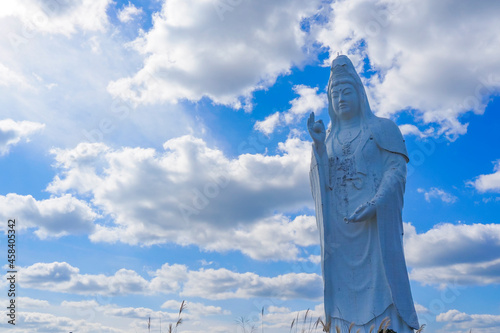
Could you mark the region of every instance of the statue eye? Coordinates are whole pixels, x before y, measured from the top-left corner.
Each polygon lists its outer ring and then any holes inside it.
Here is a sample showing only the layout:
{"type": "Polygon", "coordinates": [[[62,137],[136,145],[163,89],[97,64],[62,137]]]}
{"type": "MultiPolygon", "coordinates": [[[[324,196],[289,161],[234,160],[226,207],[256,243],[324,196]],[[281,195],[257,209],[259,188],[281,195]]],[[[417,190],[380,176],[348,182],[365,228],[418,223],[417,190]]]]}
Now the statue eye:
{"type": "Polygon", "coordinates": [[[337,92],[333,92],[332,95],[334,98],[338,98],[339,97],[339,93],[337,92]]]}

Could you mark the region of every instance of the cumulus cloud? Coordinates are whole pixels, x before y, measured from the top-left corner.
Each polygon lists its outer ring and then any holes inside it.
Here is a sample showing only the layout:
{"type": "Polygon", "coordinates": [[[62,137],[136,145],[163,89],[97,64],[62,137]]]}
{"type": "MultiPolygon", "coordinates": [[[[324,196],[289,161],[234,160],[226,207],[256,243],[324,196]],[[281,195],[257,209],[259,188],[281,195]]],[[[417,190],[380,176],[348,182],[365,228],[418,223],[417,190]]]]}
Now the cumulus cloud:
{"type": "Polygon", "coordinates": [[[439,199],[444,202],[447,203],[455,203],[458,199],[457,197],[451,194],[446,192],[439,188],[433,187],[428,191],[424,190],[426,189],[420,188],[416,190],[420,193],[423,193],[427,202],[430,202],[433,198],[439,199]]]}
{"type": "Polygon", "coordinates": [[[118,18],[121,22],[126,23],[133,20],[134,18],[143,14],[143,12],[142,8],[138,8],[133,4],[129,2],[129,4],[119,11],[117,15],[118,18]]]}
{"type": "Polygon", "coordinates": [[[500,160],[494,161],[494,169],[492,174],[486,174],[478,176],[474,181],[469,182],[469,184],[477,189],[480,193],[491,192],[495,192],[500,193],[500,160]]]}
{"type": "MultiPolygon", "coordinates": [[[[64,316],[59,316],[48,313],[34,312],[23,312],[17,312],[16,324],[16,328],[15,332],[24,333],[36,333],[59,332],[72,332],[76,331],[84,333],[102,332],[103,333],[123,333],[123,330],[107,326],[100,323],[91,322],[87,320],[77,319],[64,316]]],[[[12,330],[12,325],[6,323],[6,321],[2,321],[0,324],[0,328],[3,327],[8,330],[12,330]]],[[[4,319],[6,316],[7,311],[3,309],[0,313],[4,319]]]]}
{"type": "Polygon", "coordinates": [[[462,224],[456,225],[446,223],[437,225],[425,233],[417,234],[415,227],[410,224],[405,224],[405,252],[407,263],[411,267],[410,278],[423,284],[445,285],[450,284],[483,285],[500,283],[499,273],[500,267],[500,224],[480,224],[466,225],[462,224]]]}
{"type": "Polygon", "coordinates": [[[425,138],[432,134],[431,131],[421,131],[417,126],[410,124],[404,124],[399,126],[400,129],[403,136],[407,136],[412,135],[416,136],[420,138],[425,138]]]}
{"type": "Polygon", "coordinates": [[[460,332],[464,332],[493,333],[498,332],[498,327],[500,327],[500,315],[482,314],[469,314],[453,309],[440,314],[436,317],[436,322],[443,322],[447,324],[444,328],[447,332],[454,330],[460,330],[460,332]]]}
{"type": "Polygon", "coordinates": [[[280,112],[276,112],[268,116],[263,120],[261,121],[257,121],[254,126],[255,129],[267,135],[268,135],[274,132],[275,128],[281,123],[281,116],[280,112]]]}
{"type": "MultiPolygon", "coordinates": [[[[163,322],[164,327],[171,323],[175,323],[179,318],[179,312],[180,302],[172,300],[165,301],[161,308],[173,311],[162,311],[144,307],[120,306],[109,302],[109,298],[95,297],[97,298],[72,301],[64,300],[58,304],[50,303],[46,300],[36,299],[25,297],[17,297],[15,303],[19,305],[18,309],[25,310],[18,313],[16,322],[17,332],[25,333],[38,332],[49,332],[74,331],[78,327],[78,331],[91,333],[92,332],[128,332],[131,328],[139,331],[144,328],[144,324],[151,318],[151,331],[159,330],[159,317],[163,322]],[[89,325],[83,325],[82,319],[86,321],[89,325]]],[[[210,328],[214,323],[219,326],[220,322],[213,321],[212,317],[230,316],[231,312],[218,306],[206,305],[202,303],[186,301],[182,315],[183,331],[198,332],[207,325],[207,321],[210,320],[210,328]],[[199,318],[203,318],[204,325],[200,323],[199,318]]],[[[4,321],[0,323],[0,329],[7,328],[11,326],[4,321]]],[[[0,309],[0,315],[5,317],[6,311],[0,309]]],[[[8,298],[1,298],[2,303],[8,302],[8,298]]]]}
{"type": "Polygon", "coordinates": [[[107,295],[123,295],[128,294],[149,293],[148,282],[134,271],[124,269],[120,269],[112,276],[84,274],[80,274],[78,269],[65,262],[55,262],[51,263],[37,263],[27,267],[19,269],[20,282],[23,287],[75,294],[90,295],[96,294],[107,295]]]}
{"type": "MultiPolygon", "coordinates": [[[[113,296],[122,295],[138,294],[147,295],[155,293],[171,294],[176,293],[184,297],[198,297],[214,300],[259,297],[270,297],[282,299],[308,299],[317,300],[322,296],[322,277],[316,274],[304,273],[289,273],[271,277],[265,277],[251,272],[239,273],[224,269],[201,269],[197,271],[190,270],[184,265],[173,265],[165,264],[157,270],[150,272],[151,279],[147,280],[132,270],[120,269],[114,275],[94,274],[81,274],[79,269],[65,262],[54,262],[52,263],[39,263],[19,269],[20,283],[23,288],[31,288],[50,291],[84,295],[92,295],[96,294],[113,296]]],[[[228,314],[220,308],[194,303],[191,314],[194,317],[209,314],[228,314]]],[[[86,307],[96,305],[90,301],[90,303],[69,303],[65,305],[76,307],[86,307]]],[[[113,316],[122,315],[124,311],[131,311],[135,313],[142,310],[128,308],[114,311],[113,316]]],[[[165,302],[163,308],[171,309],[179,303],[165,302]]]]}
{"type": "Polygon", "coordinates": [[[332,2],[330,10],[326,15],[329,21],[320,28],[312,27],[317,40],[330,50],[330,62],[339,50],[351,56],[359,71],[363,70],[363,59],[367,58],[370,67],[377,72],[366,81],[371,104],[378,115],[389,116],[408,109],[415,110],[416,117],[425,124],[431,124],[436,130],[436,134],[443,134],[452,139],[467,132],[467,123],[462,123],[460,117],[468,111],[482,115],[491,95],[498,93],[500,86],[500,65],[497,60],[500,31],[500,27],[496,22],[500,3],[483,2],[479,4],[467,1],[397,0],[379,1],[356,0],[332,2]]]}
{"type": "MultiPolygon", "coordinates": [[[[94,221],[98,216],[85,201],[79,200],[69,194],[44,200],[37,200],[30,195],[25,196],[11,193],[4,196],[0,196],[0,210],[5,219],[13,217],[20,221],[19,228],[36,228],[35,234],[42,239],[49,237],[59,237],[72,234],[86,234],[91,233],[94,229],[94,221]]],[[[5,230],[5,226],[0,228],[5,230]]]]}
{"type": "Polygon", "coordinates": [[[102,1],[23,0],[10,4],[4,1],[0,6],[0,28],[5,38],[0,39],[0,96],[3,118],[22,119],[45,124],[44,134],[33,143],[45,151],[49,147],[71,147],[83,141],[112,143],[119,145],[141,145],[145,142],[161,142],[169,138],[192,132],[199,132],[203,125],[193,120],[183,105],[142,106],[140,111],[134,109],[132,103],[111,96],[106,88],[110,81],[134,73],[142,64],[143,57],[123,43],[139,34],[138,27],[128,27],[118,23],[118,27],[108,28],[109,23],[103,23],[99,29],[97,24],[84,28],[77,23],[82,20],[107,22],[107,13],[113,16],[114,7],[122,8],[116,2],[108,1],[107,8],[101,8],[102,1]],[[61,7],[56,19],[49,15],[48,32],[25,24],[17,16],[5,15],[4,6],[15,7],[21,6],[25,15],[43,5],[61,7]],[[52,27],[61,20],[67,21],[68,27],[52,27]],[[30,88],[22,88],[27,84],[30,88]]]}
{"type": "MultiPolygon", "coordinates": [[[[268,297],[283,299],[292,299],[296,298],[307,299],[318,299],[322,294],[322,277],[316,274],[304,273],[289,273],[273,277],[265,277],[251,272],[239,273],[224,268],[218,269],[201,269],[197,271],[188,270],[185,265],[171,265],[165,264],[159,269],[150,273],[152,277],[150,288],[158,292],[166,290],[164,286],[170,286],[174,285],[180,296],[187,297],[199,297],[214,300],[237,298],[268,297]]],[[[171,309],[178,307],[179,303],[171,302],[166,302],[163,307],[171,309]]]]}
{"type": "MultiPolygon", "coordinates": [[[[0,120],[0,156],[8,154],[12,146],[16,145],[22,140],[29,141],[30,136],[36,133],[41,131],[46,125],[34,122],[26,121],[21,121],[17,122],[11,119],[0,120]]],[[[1,78],[1,72],[0,75],[1,78]]]]}
{"type": "Polygon", "coordinates": [[[292,212],[312,205],[307,175],[309,166],[310,143],[292,137],[279,145],[280,155],[244,154],[232,159],[226,157],[222,151],[209,147],[203,140],[190,136],[184,136],[167,141],[164,145],[165,151],[160,153],[153,149],[133,148],[112,149],[102,144],[82,144],[74,149],[53,150],[60,172],[47,189],[55,194],[71,191],[92,197],[92,203],[106,214],[114,217],[114,225],[98,225],[90,237],[93,241],[108,242],[120,241],[131,244],[155,244],[172,242],[183,245],[195,244],[206,250],[215,251],[239,250],[255,259],[294,260],[301,254],[298,247],[317,244],[317,232],[313,216],[298,216],[293,219],[282,215],[277,215],[275,211],[292,212]]]}
{"type": "Polygon", "coordinates": [[[10,17],[14,17],[20,20],[25,27],[25,33],[21,35],[15,33],[11,33],[7,36],[11,42],[15,44],[21,39],[33,38],[31,36],[37,32],[40,32],[70,36],[78,30],[87,31],[103,31],[108,24],[106,10],[111,2],[111,0],[104,0],[88,1],[84,0],[66,1],[49,1],[27,0],[20,0],[15,2],[7,2],[3,1],[0,5],[0,18],[10,17]]]}
{"type": "Polygon", "coordinates": [[[272,134],[278,125],[287,125],[294,124],[303,119],[305,115],[314,112],[318,115],[327,105],[328,101],[325,93],[318,93],[318,87],[314,88],[303,85],[297,85],[293,87],[294,92],[300,96],[290,102],[291,106],[289,110],[281,113],[277,112],[267,117],[262,121],[257,121],[254,126],[255,129],[267,135],[272,134]]]}
{"type": "Polygon", "coordinates": [[[301,64],[307,57],[305,51],[309,44],[306,32],[300,28],[303,21],[317,13],[320,1],[243,1],[233,4],[222,4],[217,0],[202,1],[190,0],[164,1],[161,11],[154,16],[153,28],[135,41],[133,45],[145,58],[143,68],[134,75],[111,82],[107,88],[112,94],[135,102],[148,104],[163,101],[177,101],[181,99],[197,101],[204,97],[208,97],[217,103],[239,108],[246,102],[246,108],[250,107],[249,99],[252,92],[272,85],[278,75],[288,73],[293,65],[301,64]]]}
{"type": "Polygon", "coordinates": [[[322,290],[323,283],[322,277],[316,274],[300,273],[289,273],[273,277],[263,277],[253,273],[237,273],[224,269],[201,269],[203,270],[190,272],[188,280],[184,283],[184,287],[180,295],[190,297],[202,297],[207,299],[218,300],[232,298],[243,298],[260,297],[284,299],[290,299],[301,298],[317,300],[323,295],[322,290]]]}

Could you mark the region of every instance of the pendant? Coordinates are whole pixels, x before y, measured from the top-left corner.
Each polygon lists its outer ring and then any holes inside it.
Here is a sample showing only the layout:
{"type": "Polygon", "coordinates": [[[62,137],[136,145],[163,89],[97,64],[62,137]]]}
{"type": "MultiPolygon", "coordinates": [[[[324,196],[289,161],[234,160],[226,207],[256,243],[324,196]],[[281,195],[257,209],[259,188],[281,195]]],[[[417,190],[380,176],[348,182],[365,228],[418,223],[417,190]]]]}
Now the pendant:
{"type": "Polygon", "coordinates": [[[351,153],[351,143],[349,142],[350,143],[342,144],[342,149],[343,155],[350,155],[351,153]]]}

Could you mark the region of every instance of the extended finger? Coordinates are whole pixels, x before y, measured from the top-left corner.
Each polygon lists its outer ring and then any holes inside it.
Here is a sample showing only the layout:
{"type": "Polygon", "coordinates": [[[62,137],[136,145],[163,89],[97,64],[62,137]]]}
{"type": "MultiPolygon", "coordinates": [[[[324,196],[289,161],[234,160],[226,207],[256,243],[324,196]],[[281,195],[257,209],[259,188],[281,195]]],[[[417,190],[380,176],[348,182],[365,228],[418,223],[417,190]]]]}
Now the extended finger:
{"type": "Polygon", "coordinates": [[[366,219],[367,211],[366,209],[365,211],[358,214],[357,216],[357,220],[359,221],[364,220],[366,219]]]}
{"type": "Polygon", "coordinates": [[[348,223],[358,222],[359,218],[357,217],[357,213],[353,213],[352,215],[344,219],[345,222],[348,223]]]}
{"type": "Polygon", "coordinates": [[[359,214],[360,212],[366,208],[366,204],[363,204],[359,206],[355,211],[353,215],[355,214],[359,214]]]}

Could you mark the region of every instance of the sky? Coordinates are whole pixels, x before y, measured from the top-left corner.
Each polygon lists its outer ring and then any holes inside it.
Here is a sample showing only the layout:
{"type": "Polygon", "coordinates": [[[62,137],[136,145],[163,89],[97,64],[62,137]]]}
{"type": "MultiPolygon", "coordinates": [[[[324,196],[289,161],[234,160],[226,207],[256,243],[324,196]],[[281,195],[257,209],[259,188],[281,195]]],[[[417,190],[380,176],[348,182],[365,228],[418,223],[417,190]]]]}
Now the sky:
{"type": "Polygon", "coordinates": [[[464,332],[491,333],[500,331],[500,186],[500,24],[499,1],[366,0],[327,1],[323,0],[138,0],[134,1],[88,0],[21,0],[0,2],[0,242],[2,276],[7,272],[7,219],[16,218],[17,316],[15,328],[6,321],[7,277],[0,282],[0,329],[15,332],[149,332],[166,331],[169,323],[177,323],[181,301],[186,302],[178,332],[250,332],[252,326],[263,332],[290,332],[291,321],[306,314],[315,319],[323,314],[319,243],[308,176],[312,142],[306,130],[306,118],[311,112],[328,124],[326,89],[332,59],[338,54],[349,55],[364,82],[373,112],[396,122],[405,137],[410,159],[403,212],[405,253],[415,306],[426,332],[464,332]]]}

